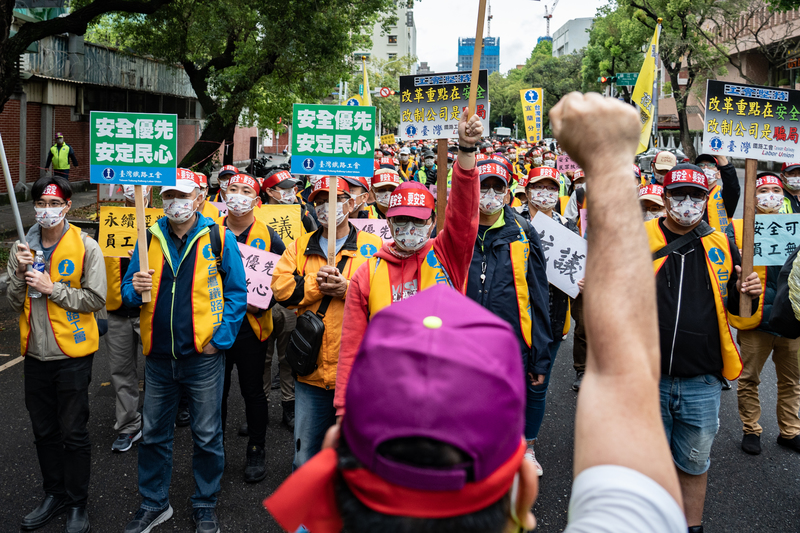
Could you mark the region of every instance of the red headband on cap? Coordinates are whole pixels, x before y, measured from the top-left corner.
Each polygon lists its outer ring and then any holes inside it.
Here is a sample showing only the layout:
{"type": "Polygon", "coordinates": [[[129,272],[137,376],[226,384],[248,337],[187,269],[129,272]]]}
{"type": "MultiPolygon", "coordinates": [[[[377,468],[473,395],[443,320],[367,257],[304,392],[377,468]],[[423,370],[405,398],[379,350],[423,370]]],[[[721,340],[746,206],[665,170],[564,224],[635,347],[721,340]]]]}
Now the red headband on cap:
{"type": "Polygon", "coordinates": [[[243,184],[249,186],[255,190],[256,194],[260,194],[260,186],[257,180],[251,176],[243,173],[233,175],[229,181],[228,187],[235,184],[243,184]]]}
{"type": "Polygon", "coordinates": [[[766,185],[775,185],[783,187],[783,183],[778,177],[771,175],[767,175],[757,178],[756,183],[756,188],[766,185]]]}
{"type": "Polygon", "coordinates": [[[505,166],[499,163],[493,162],[489,162],[477,166],[480,176],[497,176],[503,178],[507,183],[509,179],[509,174],[505,166]]]}
{"type": "Polygon", "coordinates": [[[559,175],[558,171],[554,168],[550,167],[535,167],[530,169],[528,176],[530,180],[535,177],[539,177],[550,178],[559,181],[559,175]]]}
{"type": "Polygon", "coordinates": [[[65,200],[65,196],[62,190],[58,185],[54,184],[47,185],[42,193],[42,196],[46,195],[51,196],[55,196],[65,200]]]}
{"type": "Polygon", "coordinates": [[[640,197],[648,195],[652,195],[661,197],[663,194],[663,190],[664,190],[662,186],[658,184],[649,184],[639,188],[638,195],[640,197]]]}
{"type": "Polygon", "coordinates": [[[372,510],[387,515],[429,519],[454,517],[473,513],[485,508],[501,499],[509,490],[522,462],[526,448],[525,442],[521,441],[518,449],[511,457],[488,477],[478,482],[467,482],[462,489],[449,491],[417,490],[393,484],[364,468],[345,470],[338,470],[338,456],[335,449],[329,448],[321,451],[289,477],[263,504],[281,526],[288,531],[296,531],[301,524],[314,533],[339,533],[344,525],[336,503],[335,486],[338,471],[357,499],[372,510]]]}
{"type": "Polygon", "coordinates": [[[391,169],[377,169],[371,181],[372,187],[391,184],[398,186],[402,183],[402,180],[397,172],[391,169]]]}

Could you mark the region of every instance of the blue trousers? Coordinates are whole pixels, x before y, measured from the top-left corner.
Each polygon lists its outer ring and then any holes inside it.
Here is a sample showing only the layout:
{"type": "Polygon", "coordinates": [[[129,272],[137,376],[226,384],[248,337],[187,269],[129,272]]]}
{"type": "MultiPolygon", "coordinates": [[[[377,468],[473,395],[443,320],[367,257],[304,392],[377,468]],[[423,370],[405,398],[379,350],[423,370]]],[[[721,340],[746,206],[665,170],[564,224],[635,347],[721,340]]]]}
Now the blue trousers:
{"type": "Polygon", "coordinates": [[[546,396],[551,374],[561,342],[560,337],[559,340],[552,342],[549,348],[551,356],[551,363],[542,385],[532,386],[527,375],[525,376],[527,385],[526,404],[525,436],[526,440],[536,439],[543,420],[546,403],[546,396]]]}

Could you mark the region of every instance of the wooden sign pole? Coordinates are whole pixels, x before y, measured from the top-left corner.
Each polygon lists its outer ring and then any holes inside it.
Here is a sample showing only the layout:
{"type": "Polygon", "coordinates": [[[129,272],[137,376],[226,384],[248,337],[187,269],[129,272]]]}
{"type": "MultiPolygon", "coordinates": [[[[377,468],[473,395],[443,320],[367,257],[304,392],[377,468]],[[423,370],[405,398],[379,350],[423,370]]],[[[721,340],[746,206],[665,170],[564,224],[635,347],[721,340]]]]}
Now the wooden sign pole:
{"type": "Polygon", "coordinates": [[[328,266],[336,267],[336,236],[337,232],[336,223],[336,210],[338,191],[338,178],[332,175],[329,179],[328,216],[328,248],[327,252],[328,260],[328,266]]]}
{"type": "MultiPolygon", "coordinates": [[[[754,237],[754,233],[756,194],[755,187],[757,171],[757,161],[754,159],[746,159],[745,163],[743,229],[741,276],[742,281],[748,277],[753,271],[754,237]]],[[[751,298],[743,294],[740,294],[740,303],[739,316],[743,318],[751,317],[752,313],[752,303],[751,298]]]]}
{"type": "Polygon", "coordinates": [[[448,144],[446,139],[438,139],[437,144],[438,165],[437,172],[437,234],[443,230],[444,226],[447,201],[447,176],[448,172],[447,165],[447,152],[448,144]]]}
{"type": "MultiPolygon", "coordinates": [[[[144,200],[142,186],[140,185],[135,185],[134,190],[137,230],[138,234],[137,239],[139,262],[139,270],[142,272],[149,272],[149,267],[148,252],[146,232],[147,231],[144,200]]],[[[147,290],[141,294],[142,302],[147,303],[151,301],[151,291],[147,290]]]]}
{"type": "Polygon", "coordinates": [[[470,95],[468,107],[468,113],[469,117],[475,114],[478,83],[478,79],[480,68],[480,62],[482,51],[482,45],[483,33],[486,9],[486,0],[480,0],[474,49],[470,89],[470,95]]]}

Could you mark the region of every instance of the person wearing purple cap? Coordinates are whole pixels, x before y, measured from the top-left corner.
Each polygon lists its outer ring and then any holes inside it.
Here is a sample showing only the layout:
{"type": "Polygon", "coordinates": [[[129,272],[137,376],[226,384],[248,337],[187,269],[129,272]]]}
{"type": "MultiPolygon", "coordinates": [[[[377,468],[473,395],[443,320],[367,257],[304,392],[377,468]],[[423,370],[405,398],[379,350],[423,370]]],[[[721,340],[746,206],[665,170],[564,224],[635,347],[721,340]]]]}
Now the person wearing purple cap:
{"type": "Polygon", "coordinates": [[[479,116],[468,117],[465,110],[459,124],[459,147],[458,160],[453,173],[453,186],[446,212],[443,230],[431,239],[431,234],[436,223],[433,194],[420,182],[403,182],[391,193],[386,214],[394,242],[385,244],[354,274],[347,292],[336,382],[335,406],[339,415],[344,412],[345,394],[349,373],[368,323],[378,311],[399,301],[406,299],[435,284],[446,284],[463,293],[467,278],[478,226],[479,174],[475,166],[475,147],[483,130],[479,116]]]}
{"type": "MultiPolygon", "coordinates": [[[[521,438],[525,392],[516,353],[518,342],[507,322],[450,290],[434,287],[377,314],[367,330],[354,366],[347,394],[349,407],[340,424],[329,429],[325,449],[289,478],[264,504],[282,527],[292,532],[302,524],[314,533],[349,533],[417,531],[478,533],[532,530],[537,524],[530,510],[538,493],[538,478],[532,465],[523,459],[524,443],[521,438]]],[[[613,532],[686,533],[680,491],[660,417],[657,397],[658,371],[657,327],[654,282],[648,268],[646,241],[633,188],[621,187],[638,142],[638,114],[627,105],[595,95],[571,93],[550,112],[551,124],[573,157],[587,167],[598,191],[590,201],[599,203],[589,244],[586,314],[591,346],[586,376],[576,414],[575,474],[566,533],[613,532]],[[618,207],[612,211],[598,208],[607,203],[618,207]],[[606,312],[610,303],[616,313],[606,312]]]]}
{"type": "Polygon", "coordinates": [[[762,288],[758,275],[754,272],[741,282],[741,259],[738,249],[725,234],[715,230],[703,221],[709,194],[707,175],[696,165],[678,164],[665,174],[663,197],[668,216],[650,220],[644,224],[649,237],[656,282],[661,352],[661,374],[660,391],[662,416],[681,486],[690,533],[700,533],[712,443],[719,427],[719,409],[723,379],[736,380],[742,371],[742,360],[731,335],[728,314],[739,315],[740,297],[753,299],[755,313],[762,288]]]}

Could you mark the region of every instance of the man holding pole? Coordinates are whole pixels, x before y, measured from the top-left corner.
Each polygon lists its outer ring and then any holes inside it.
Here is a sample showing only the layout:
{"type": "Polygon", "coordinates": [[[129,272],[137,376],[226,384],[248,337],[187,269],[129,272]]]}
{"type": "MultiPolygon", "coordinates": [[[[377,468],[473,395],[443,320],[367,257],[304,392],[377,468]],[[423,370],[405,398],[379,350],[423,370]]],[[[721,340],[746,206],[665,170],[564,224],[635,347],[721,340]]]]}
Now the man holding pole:
{"type": "Polygon", "coordinates": [[[26,237],[27,245],[17,242],[11,250],[7,269],[9,276],[7,298],[12,308],[19,313],[21,352],[24,357],[25,403],[30,415],[43,482],[45,497],[38,507],[24,518],[21,525],[22,530],[33,530],[44,526],[56,515],[68,511],[66,530],[71,533],[86,533],[91,529],[86,511],[90,476],[91,446],[87,425],[89,414],[88,386],[91,380],[93,357],[99,346],[99,332],[94,313],[102,309],[106,298],[106,278],[102,254],[97,242],[64,220],[71,206],[71,186],[64,177],[54,176],[39,179],[32,188],[37,223],[31,228],[26,237]],[[28,268],[34,265],[34,251],[44,264],[44,271],[28,268]]]}
{"type": "Polygon", "coordinates": [[[696,165],[679,164],[667,173],[664,180],[664,201],[668,215],[645,223],[653,256],[661,347],[661,369],[660,392],[662,417],[678,475],[690,533],[700,533],[712,444],[719,426],[721,379],[736,380],[742,372],[742,361],[730,332],[728,314],[739,315],[740,297],[757,300],[763,290],[758,275],[753,271],[743,282],[739,278],[742,271],[740,253],[724,234],[714,230],[703,221],[709,190],[706,174],[696,165]]]}
{"type": "Polygon", "coordinates": [[[166,216],[149,228],[146,243],[149,270],[140,270],[138,242],[122,285],[123,302],[129,306],[142,306],[140,327],[144,353],[146,386],[143,416],[143,437],[138,449],[140,508],[125,529],[126,533],[141,533],[169,519],[173,512],[169,499],[175,418],[181,393],[185,392],[188,400],[194,447],[193,467],[196,489],[192,498],[193,516],[198,531],[212,533],[219,530],[215,508],[224,466],[221,414],[225,364],[225,351],[233,345],[246,311],[247,290],[245,273],[235,235],[196,212],[202,200],[194,173],[185,169],[178,169],[176,185],[162,187],[161,194],[166,216]],[[151,300],[143,304],[142,294],[152,290],[151,300]]]}

